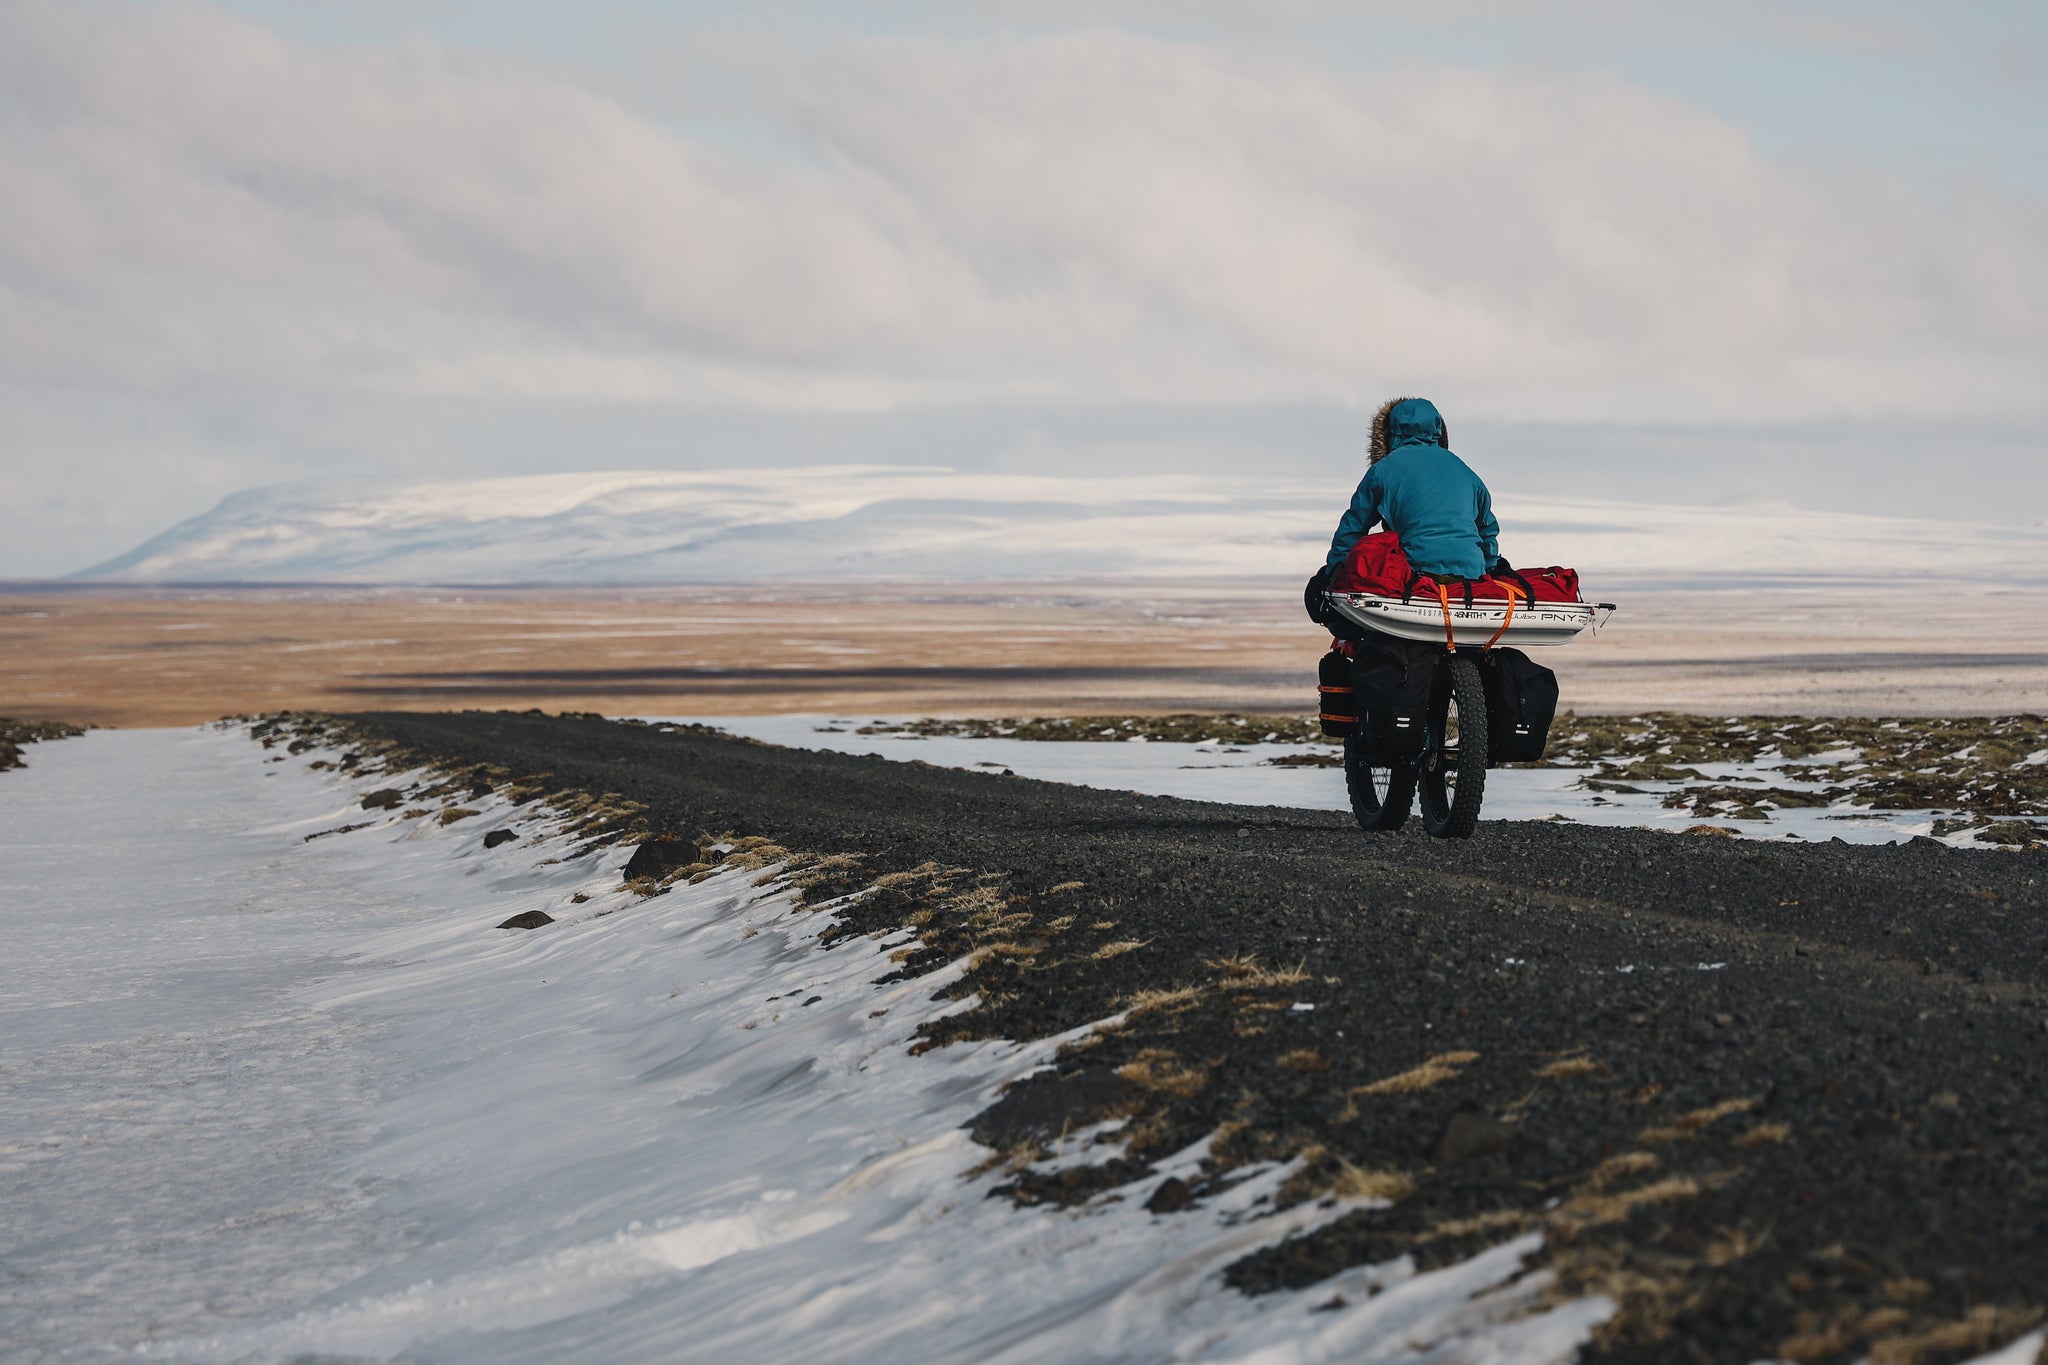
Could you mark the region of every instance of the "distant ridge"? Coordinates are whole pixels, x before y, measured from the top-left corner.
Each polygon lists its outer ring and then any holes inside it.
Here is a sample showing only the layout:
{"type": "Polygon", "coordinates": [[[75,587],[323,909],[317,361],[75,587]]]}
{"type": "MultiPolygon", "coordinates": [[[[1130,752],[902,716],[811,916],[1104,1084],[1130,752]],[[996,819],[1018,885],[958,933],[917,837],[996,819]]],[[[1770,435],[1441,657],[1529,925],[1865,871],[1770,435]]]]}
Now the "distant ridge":
{"type": "MultiPolygon", "coordinates": [[[[1183,475],[1076,478],[957,472],[943,468],[842,465],[760,470],[576,473],[389,485],[301,483],[242,491],[120,556],[71,576],[75,580],[139,583],[566,585],[742,582],[803,579],[978,581],[1214,576],[1306,576],[1320,561],[1351,487],[1345,474],[1324,487],[1183,475]]],[[[1498,491],[1503,551],[1518,564],[1572,563],[1596,582],[1673,585],[1770,580],[1888,581],[1903,577],[2048,583],[2048,529],[1811,512],[1782,505],[1694,507],[1530,496],[1498,491]]]]}

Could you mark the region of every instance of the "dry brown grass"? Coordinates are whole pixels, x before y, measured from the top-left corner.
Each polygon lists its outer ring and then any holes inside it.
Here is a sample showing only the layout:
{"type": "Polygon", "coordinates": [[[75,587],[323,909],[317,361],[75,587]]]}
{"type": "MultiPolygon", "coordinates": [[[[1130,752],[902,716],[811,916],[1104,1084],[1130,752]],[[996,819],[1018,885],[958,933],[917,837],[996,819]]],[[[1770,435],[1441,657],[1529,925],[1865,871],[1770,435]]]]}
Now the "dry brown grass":
{"type": "Polygon", "coordinates": [[[1735,1145],[1742,1148],[1754,1148],[1767,1145],[1780,1144],[1788,1141],[1791,1130],[1788,1124],[1774,1122],[1754,1124],[1735,1140],[1735,1145]]]}
{"type": "Polygon", "coordinates": [[[1870,1353],[1871,1365],[1918,1365],[1929,1358],[1967,1352],[1982,1353],[2014,1339],[2039,1324],[2043,1315],[2039,1308],[2016,1309],[1980,1304],[1961,1319],[1936,1324],[1914,1332],[1897,1334],[1873,1341],[1870,1353]]]}
{"type": "Polygon", "coordinates": [[[1747,1112],[1756,1106],[1757,1100],[1751,1096],[1726,1100],[1679,1116],[1668,1124],[1646,1128],[1637,1135],[1637,1141],[1647,1145],[1659,1145],[1686,1140],[1694,1137],[1720,1119],[1735,1114],[1747,1112]]]}
{"type": "MultiPolygon", "coordinates": [[[[1334,1158],[1322,1143],[1309,1143],[1298,1148],[1291,1156],[1299,1167],[1281,1187],[1279,1198],[1283,1206],[1326,1197],[1354,1200],[1374,1200],[1392,1204],[1412,1194],[1415,1182],[1403,1173],[1388,1171],[1368,1171],[1341,1157],[1334,1158]]],[[[1224,1144],[1223,1128],[1211,1144],[1212,1154],[1224,1144]]],[[[1234,1135],[1241,1125],[1230,1126],[1234,1135]]]]}
{"type": "Polygon", "coordinates": [[[1272,968],[1261,965],[1256,953],[1209,960],[1208,965],[1218,973],[1225,988],[1234,991],[1298,985],[1312,980],[1303,963],[1291,968],[1272,968]]]}
{"type": "Polygon", "coordinates": [[[1330,1193],[1344,1199],[1371,1199],[1397,1203],[1411,1195],[1415,1188],[1414,1179],[1404,1173],[1388,1170],[1367,1170],[1340,1159],[1338,1173],[1329,1186],[1330,1193]]]}
{"type": "Polygon", "coordinates": [[[1024,908],[1025,900],[1008,892],[1003,877],[985,874],[973,886],[948,896],[940,903],[940,910],[959,928],[974,936],[1007,937],[1022,932],[1032,925],[1035,916],[1024,908]]]}
{"type": "Polygon", "coordinates": [[[980,1162],[963,1172],[962,1179],[971,1179],[992,1172],[1007,1174],[1019,1174],[1052,1153],[1038,1139],[1026,1139],[1008,1147],[994,1150],[980,1162]]]}
{"type": "Polygon", "coordinates": [[[1307,1074],[1321,1073],[1329,1070],[1332,1064],[1314,1049],[1299,1049],[1282,1054],[1274,1063],[1281,1069],[1307,1074]]]}
{"type": "Polygon", "coordinates": [[[1155,1013],[1178,1014],[1191,1008],[1202,999],[1204,992],[1201,987],[1177,987],[1168,989],[1147,989],[1123,998],[1117,1002],[1116,1008],[1133,1018],[1155,1013]]]}
{"type": "Polygon", "coordinates": [[[1906,1331],[1914,1319],[1909,1311],[1895,1305],[1867,1311],[1852,1307],[1828,1319],[1805,1313],[1798,1331],[1777,1346],[1777,1354],[1792,1362],[1820,1361],[1847,1355],[1860,1343],[1869,1342],[1867,1358],[1871,1365],[1917,1365],[1934,1358],[1952,1359],[1960,1355],[1982,1353],[2013,1340],[2039,1323],[2043,1315],[2038,1308],[2013,1308],[1980,1304],[1958,1320],[1926,1321],[1906,1331]]]}
{"type": "Polygon", "coordinates": [[[1516,1209],[1502,1209],[1476,1215],[1439,1221],[1418,1237],[1420,1241],[1463,1238],[1518,1233],[1532,1225],[1536,1217],[1527,1211],[1516,1209]]]}
{"type": "Polygon", "coordinates": [[[1617,1181],[1645,1174],[1660,1166],[1660,1158],[1650,1152],[1624,1152],[1605,1159],[1596,1166],[1588,1178],[1588,1183],[1595,1189],[1602,1188],[1617,1181]]]}
{"type": "Polygon", "coordinates": [[[1120,940],[1104,944],[1088,955],[1091,960],[1104,960],[1114,958],[1146,947],[1151,940],[1120,940]]]}
{"type": "Polygon", "coordinates": [[[936,882],[949,879],[951,871],[935,863],[928,862],[910,870],[883,874],[874,879],[875,888],[887,890],[904,890],[914,887],[921,887],[936,882]]]}
{"type": "Polygon", "coordinates": [[[1117,1070],[1116,1074],[1125,1080],[1144,1089],[1179,1098],[1188,1098],[1207,1085],[1207,1072],[1181,1065],[1176,1053],[1161,1049],[1149,1048],[1141,1051],[1135,1059],[1117,1070]]]}
{"type": "Polygon", "coordinates": [[[1746,1258],[1765,1246],[1765,1239],[1745,1228],[1737,1227],[1722,1230],[1712,1237],[1699,1259],[1710,1267],[1722,1267],[1746,1258]]]}
{"type": "Polygon", "coordinates": [[[1576,1056],[1558,1059],[1536,1069],[1534,1074],[1540,1078],[1561,1080],[1574,1078],[1595,1073],[1601,1069],[1601,1065],[1589,1056],[1576,1056]]]}
{"type": "Polygon", "coordinates": [[[1463,1067],[1478,1059],[1477,1052],[1455,1051],[1434,1055],[1417,1067],[1356,1088],[1350,1092],[1353,1097],[1413,1093],[1455,1079],[1463,1067]]]}
{"type": "Polygon", "coordinates": [[[1549,1216],[1554,1223],[1581,1230],[1627,1221],[1637,1208],[1694,1198],[1719,1180],[1674,1176],[1642,1186],[1610,1192],[1587,1193],[1568,1200],[1549,1216]]]}
{"type": "Polygon", "coordinates": [[[1777,1354],[1785,1360],[1796,1362],[1819,1361],[1846,1353],[1864,1337],[1864,1313],[1852,1308],[1829,1320],[1811,1312],[1800,1314],[1803,1326],[1777,1346],[1777,1354]]]}
{"type": "Polygon", "coordinates": [[[991,962],[1009,962],[1029,964],[1043,952],[1042,945],[1024,944],[1008,941],[1000,941],[982,945],[971,953],[968,960],[970,968],[979,968],[991,962]]]}
{"type": "Polygon", "coordinates": [[[799,860],[791,870],[790,882],[801,890],[809,890],[824,883],[860,873],[863,869],[864,857],[858,854],[835,854],[831,855],[809,855],[799,860]]]}
{"type": "Polygon", "coordinates": [[[1219,1166],[1226,1168],[1238,1164],[1236,1150],[1239,1143],[1252,1129],[1252,1125],[1246,1120],[1239,1118],[1230,1118],[1219,1123],[1211,1134],[1210,1151],[1219,1166]]]}
{"type": "Polygon", "coordinates": [[[1671,1324],[1678,1314],[1697,1302],[1699,1291],[1676,1264],[1650,1271],[1632,1257],[1628,1249],[1595,1239],[1561,1245],[1551,1264],[1557,1279],[1544,1301],[1551,1306],[1592,1295],[1603,1295],[1619,1306],[1617,1314],[1596,1331],[1596,1338],[1625,1340],[1638,1347],[1668,1342],[1671,1324]]]}

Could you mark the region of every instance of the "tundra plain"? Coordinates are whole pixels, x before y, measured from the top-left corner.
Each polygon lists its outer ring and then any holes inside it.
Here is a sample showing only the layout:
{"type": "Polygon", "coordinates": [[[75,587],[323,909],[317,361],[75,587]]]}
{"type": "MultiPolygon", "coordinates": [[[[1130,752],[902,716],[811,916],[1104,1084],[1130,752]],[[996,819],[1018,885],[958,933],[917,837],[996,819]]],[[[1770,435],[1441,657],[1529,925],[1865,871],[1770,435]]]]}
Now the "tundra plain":
{"type": "MultiPolygon", "coordinates": [[[[189,724],[231,714],[295,710],[532,709],[628,714],[732,715],[813,712],[937,715],[1222,711],[1298,714],[1311,710],[1314,665],[1325,636],[1303,617],[1292,581],[1219,581],[537,589],[130,587],[36,584],[0,585],[0,714],[122,727],[189,724]]],[[[2048,615],[2048,588],[1904,588],[1883,584],[1834,583],[1737,592],[1594,589],[1622,607],[1600,633],[1543,655],[1561,675],[1565,706],[1586,715],[1664,711],[1805,715],[1963,715],[2048,710],[2048,656],[2038,626],[2048,615]]]]}

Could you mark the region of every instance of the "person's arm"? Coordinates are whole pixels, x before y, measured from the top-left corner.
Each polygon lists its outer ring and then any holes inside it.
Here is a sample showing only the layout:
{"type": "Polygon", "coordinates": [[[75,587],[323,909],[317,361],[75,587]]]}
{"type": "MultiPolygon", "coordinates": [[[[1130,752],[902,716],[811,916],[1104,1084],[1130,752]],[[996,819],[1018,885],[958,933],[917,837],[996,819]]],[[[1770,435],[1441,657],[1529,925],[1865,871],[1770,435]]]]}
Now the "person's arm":
{"type": "Polygon", "coordinates": [[[1479,537],[1483,563],[1490,567],[1499,560],[1498,545],[1499,526],[1490,504],[1490,493],[1482,482],[1477,487],[1477,508],[1476,527],[1479,537]]]}
{"type": "Polygon", "coordinates": [[[1361,482],[1348,509],[1340,520],[1326,560],[1326,567],[1333,568],[1343,563],[1356,543],[1380,517],[1377,507],[1377,484],[1370,473],[1361,482]]]}

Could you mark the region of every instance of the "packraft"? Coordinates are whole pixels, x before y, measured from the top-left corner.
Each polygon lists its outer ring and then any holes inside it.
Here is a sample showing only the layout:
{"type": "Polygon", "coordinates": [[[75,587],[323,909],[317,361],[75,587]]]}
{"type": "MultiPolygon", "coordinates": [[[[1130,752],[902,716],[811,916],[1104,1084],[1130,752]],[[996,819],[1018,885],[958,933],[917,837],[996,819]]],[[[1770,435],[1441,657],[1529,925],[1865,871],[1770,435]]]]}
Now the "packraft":
{"type": "Polygon", "coordinates": [[[1614,610],[1612,604],[1583,602],[1576,570],[1562,566],[1502,571],[1478,580],[1437,580],[1411,567],[1394,532],[1362,536],[1342,564],[1330,575],[1324,613],[1356,628],[1413,641],[1432,641],[1445,648],[1564,644],[1598,619],[1598,612],[1614,610]]]}
{"type": "MultiPolygon", "coordinates": [[[[1329,590],[1336,593],[1362,593],[1409,598],[1418,594],[1433,599],[1437,592],[1437,580],[1411,567],[1393,531],[1361,537],[1345,560],[1330,577],[1329,590]]],[[[1538,569],[1514,570],[1476,580],[1448,580],[1446,585],[1455,600],[1503,600],[1518,594],[1524,602],[1580,602],[1579,574],[1572,568],[1552,566],[1538,569]]]]}

